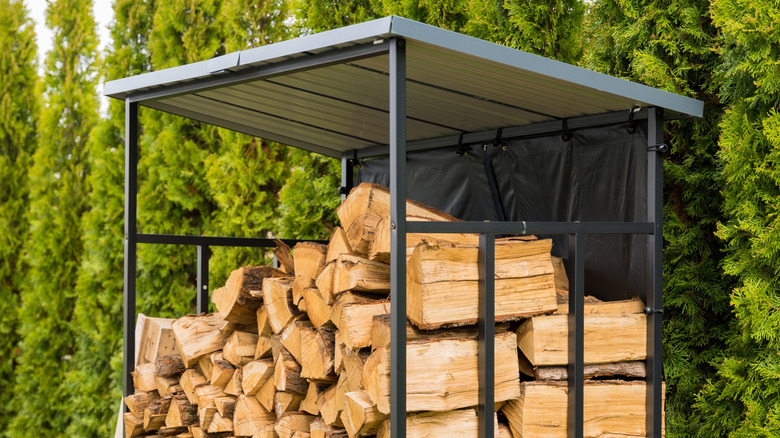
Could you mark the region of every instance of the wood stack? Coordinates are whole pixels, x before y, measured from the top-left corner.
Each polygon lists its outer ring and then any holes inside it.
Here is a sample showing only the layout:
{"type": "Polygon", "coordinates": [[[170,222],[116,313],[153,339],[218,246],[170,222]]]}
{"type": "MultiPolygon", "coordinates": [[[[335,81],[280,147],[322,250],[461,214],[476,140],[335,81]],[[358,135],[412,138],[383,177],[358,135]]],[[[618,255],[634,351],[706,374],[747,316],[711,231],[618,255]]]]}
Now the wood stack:
{"type": "MultiPolygon", "coordinates": [[[[282,268],[246,267],[233,271],[225,285],[211,294],[219,313],[183,316],[170,324],[175,341],[175,352],[138,367],[134,373],[136,393],[124,399],[130,411],[125,414],[127,437],[147,435],[190,437],[315,438],[390,437],[389,408],[390,341],[389,194],[379,186],[364,184],[354,189],[338,211],[343,228],[336,228],[328,245],[300,243],[291,250],[281,244],[275,252],[282,268]]],[[[407,437],[449,436],[476,437],[478,393],[477,340],[477,237],[470,235],[409,235],[407,281],[407,437]]],[[[558,383],[545,385],[543,374],[558,367],[559,358],[545,359],[546,349],[538,348],[543,332],[558,336],[557,317],[561,282],[550,253],[551,241],[531,239],[499,239],[496,248],[496,274],[495,401],[500,413],[493,419],[497,437],[537,436],[523,432],[533,428],[529,406],[544,407],[548,396],[555,416],[559,410],[558,383]],[[536,382],[521,382],[521,371],[538,374],[536,382]],[[518,346],[528,349],[529,353],[519,354],[518,346]]],[[[457,219],[409,200],[406,207],[410,219],[440,221],[457,219]]]]}

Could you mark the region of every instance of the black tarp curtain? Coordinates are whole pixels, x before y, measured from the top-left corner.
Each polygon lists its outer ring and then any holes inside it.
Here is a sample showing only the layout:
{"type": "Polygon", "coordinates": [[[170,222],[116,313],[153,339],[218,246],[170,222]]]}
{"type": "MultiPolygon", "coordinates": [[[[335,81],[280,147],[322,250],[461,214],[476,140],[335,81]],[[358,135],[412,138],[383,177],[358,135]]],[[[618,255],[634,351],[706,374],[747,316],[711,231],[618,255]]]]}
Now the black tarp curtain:
{"type": "MultiPolygon", "coordinates": [[[[408,197],[469,221],[498,220],[500,212],[495,204],[484,155],[485,150],[494,175],[500,207],[507,221],[541,221],[580,222],[593,221],[647,222],[647,150],[646,135],[641,130],[631,134],[627,123],[613,126],[575,130],[568,142],[559,133],[539,138],[502,140],[499,144],[471,145],[409,153],[407,159],[407,185],[408,197]]],[[[612,301],[646,295],[648,274],[647,235],[588,235],[586,239],[586,263],[585,294],[612,301]]],[[[385,158],[362,160],[357,175],[357,183],[365,181],[389,186],[389,160],[385,158]]],[[[541,236],[554,238],[553,254],[562,257],[569,266],[568,236],[541,236]]]]}

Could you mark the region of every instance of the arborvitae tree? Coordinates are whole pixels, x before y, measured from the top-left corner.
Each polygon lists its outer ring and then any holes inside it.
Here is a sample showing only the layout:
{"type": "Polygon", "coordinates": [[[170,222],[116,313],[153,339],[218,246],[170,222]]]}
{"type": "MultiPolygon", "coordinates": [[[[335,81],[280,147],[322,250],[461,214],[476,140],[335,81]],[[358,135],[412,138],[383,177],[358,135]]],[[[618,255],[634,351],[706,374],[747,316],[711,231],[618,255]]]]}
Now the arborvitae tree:
{"type": "Polygon", "coordinates": [[[717,232],[725,244],[724,271],[738,281],[731,294],[731,303],[735,316],[734,330],[729,335],[729,345],[725,360],[718,364],[718,375],[708,383],[697,404],[697,414],[701,419],[700,436],[775,437],[780,429],[780,236],[780,170],[776,167],[780,156],[780,74],[778,67],[780,56],[780,29],[776,21],[780,10],[776,2],[713,0],[711,11],[714,22],[722,32],[719,49],[722,59],[718,71],[718,82],[722,98],[729,106],[721,123],[720,154],[724,162],[723,173],[725,177],[723,220],[717,232]]]}
{"type": "Polygon", "coordinates": [[[592,6],[588,21],[586,64],[591,68],[706,101],[704,118],[667,123],[666,138],[672,149],[664,157],[664,239],[664,370],[667,389],[666,405],[668,433],[675,436],[696,436],[700,417],[692,412],[692,406],[702,386],[714,373],[714,366],[724,347],[729,318],[728,296],[729,284],[719,268],[722,244],[713,236],[723,200],[720,192],[724,187],[717,150],[718,125],[722,112],[713,83],[713,72],[718,62],[718,56],[710,50],[716,32],[710,20],[708,0],[665,0],[660,2],[597,0],[592,6]]]}
{"type": "MultiPolygon", "coordinates": [[[[76,340],[72,369],[66,377],[67,393],[71,395],[68,404],[72,420],[67,431],[67,436],[110,436],[114,429],[114,420],[121,395],[123,256],[124,166],[124,102],[111,100],[107,118],[101,121],[92,132],[87,148],[90,173],[87,179],[91,190],[89,197],[89,211],[83,217],[84,256],[80,267],[76,291],[78,295],[73,322],[76,340]]],[[[146,40],[151,24],[150,2],[139,2],[132,0],[117,0],[114,7],[115,17],[111,30],[112,42],[104,64],[103,75],[108,81],[148,71],[148,61],[144,54],[146,40]]]]}
{"type": "Polygon", "coordinates": [[[94,91],[97,83],[96,64],[97,39],[91,0],[58,0],[49,4],[46,15],[46,23],[54,32],[53,48],[47,56],[44,83],[44,107],[41,113],[38,144],[29,174],[30,183],[29,232],[26,258],[29,268],[23,282],[21,305],[19,309],[21,341],[12,406],[15,415],[8,430],[12,436],[26,437],[33,433],[45,433],[61,436],[71,419],[70,405],[62,400],[65,393],[63,383],[73,351],[74,328],[71,324],[76,298],[75,286],[82,250],[81,216],[88,210],[87,164],[85,146],[97,117],[98,100],[94,91]]]}
{"type": "MultiPolygon", "coordinates": [[[[13,396],[13,380],[19,338],[17,312],[20,299],[20,289],[25,280],[22,249],[28,228],[26,216],[28,195],[27,174],[34,149],[38,111],[36,56],[34,25],[21,0],[0,0],[0,47],[5,48],[0,54],[0,81],[5,89],[0,100],[0,231],[0,314],[0,400],[10,400],[13,396]]],[[[6,430],[12,413],[7,403],[0,403],[0,430],[6,430]]]]}

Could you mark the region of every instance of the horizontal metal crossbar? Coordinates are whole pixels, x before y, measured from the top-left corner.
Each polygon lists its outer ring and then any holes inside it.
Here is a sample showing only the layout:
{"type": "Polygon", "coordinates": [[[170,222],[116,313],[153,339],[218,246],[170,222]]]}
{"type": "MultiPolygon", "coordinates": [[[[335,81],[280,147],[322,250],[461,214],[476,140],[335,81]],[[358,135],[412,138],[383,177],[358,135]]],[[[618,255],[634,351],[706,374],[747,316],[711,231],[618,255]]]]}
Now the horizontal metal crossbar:
{"type": "Polygon", "coordinates": [[[564,234],[655,234],[655,224],[648,222],[529,222],[525,221],[511,222],[467,221],[435,222],[407,221],[407,233],[462,233],[485,234],[543,234],[547,235],[564,234]]]}
{"type": "MultiPolygon", "coordinates": [[[[205,246],[242,247],[271,248],[276,246],[275,240],[266,238],[246,238],[203,236],[185,235],[153,234],[143,234],[139,233],[137,236],[137,243],[154,244],[165,244],[182,245],[205,246]]],[[[312,242],[326,244],[329,242],[324,240],[278,239],[289,246],[293,246],[298,243],[303,242],[312,242]]]]}

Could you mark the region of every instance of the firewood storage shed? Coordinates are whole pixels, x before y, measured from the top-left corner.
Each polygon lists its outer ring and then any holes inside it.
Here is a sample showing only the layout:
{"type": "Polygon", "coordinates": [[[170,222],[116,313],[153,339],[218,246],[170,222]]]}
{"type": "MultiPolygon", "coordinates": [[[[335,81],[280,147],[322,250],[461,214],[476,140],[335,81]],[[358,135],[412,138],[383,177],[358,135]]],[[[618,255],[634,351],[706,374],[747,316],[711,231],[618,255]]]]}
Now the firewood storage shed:
{"type": "MultiPolygon", "coordinates": [[[[141,234],[137,232],[138,109],[141,105],[342,160],[342,195],[359,180],[387,184],[391,194],[391,345],[406,345],[406,234],[411,233],[479,233],[479,437],[493,437],[493,391],[495,236],[532,234],[554,237],[556,251],[566,260],[570,281],[569,317],[568,436],[583,437],[584,315],[585,288],[604,299],[619,299],[638,294],[647,305],[647,436],[659,438],[662,432],[662,187],[665,120],[702,116],[703,102],[409,20],[393,16],[222,56],[209,60],[108,82],[104,94],[126,102],[125,152],[124,395],[133,393],[134,343],[136,308],[136,249],[138,244],[184,244],[198,247],[198,311],[206,311],[208,303],[208,260],[211,246],[274,246],[269,239],[141,234]],[[406,219],[406,196],[465,219],[460,222],[422,222],[406,219]]],[[[406,412],[406,350],[391,348],[391,411],[406,412]]],[[[406,415],[391,415],[393,436],[405,437],[406,415]]]]}

